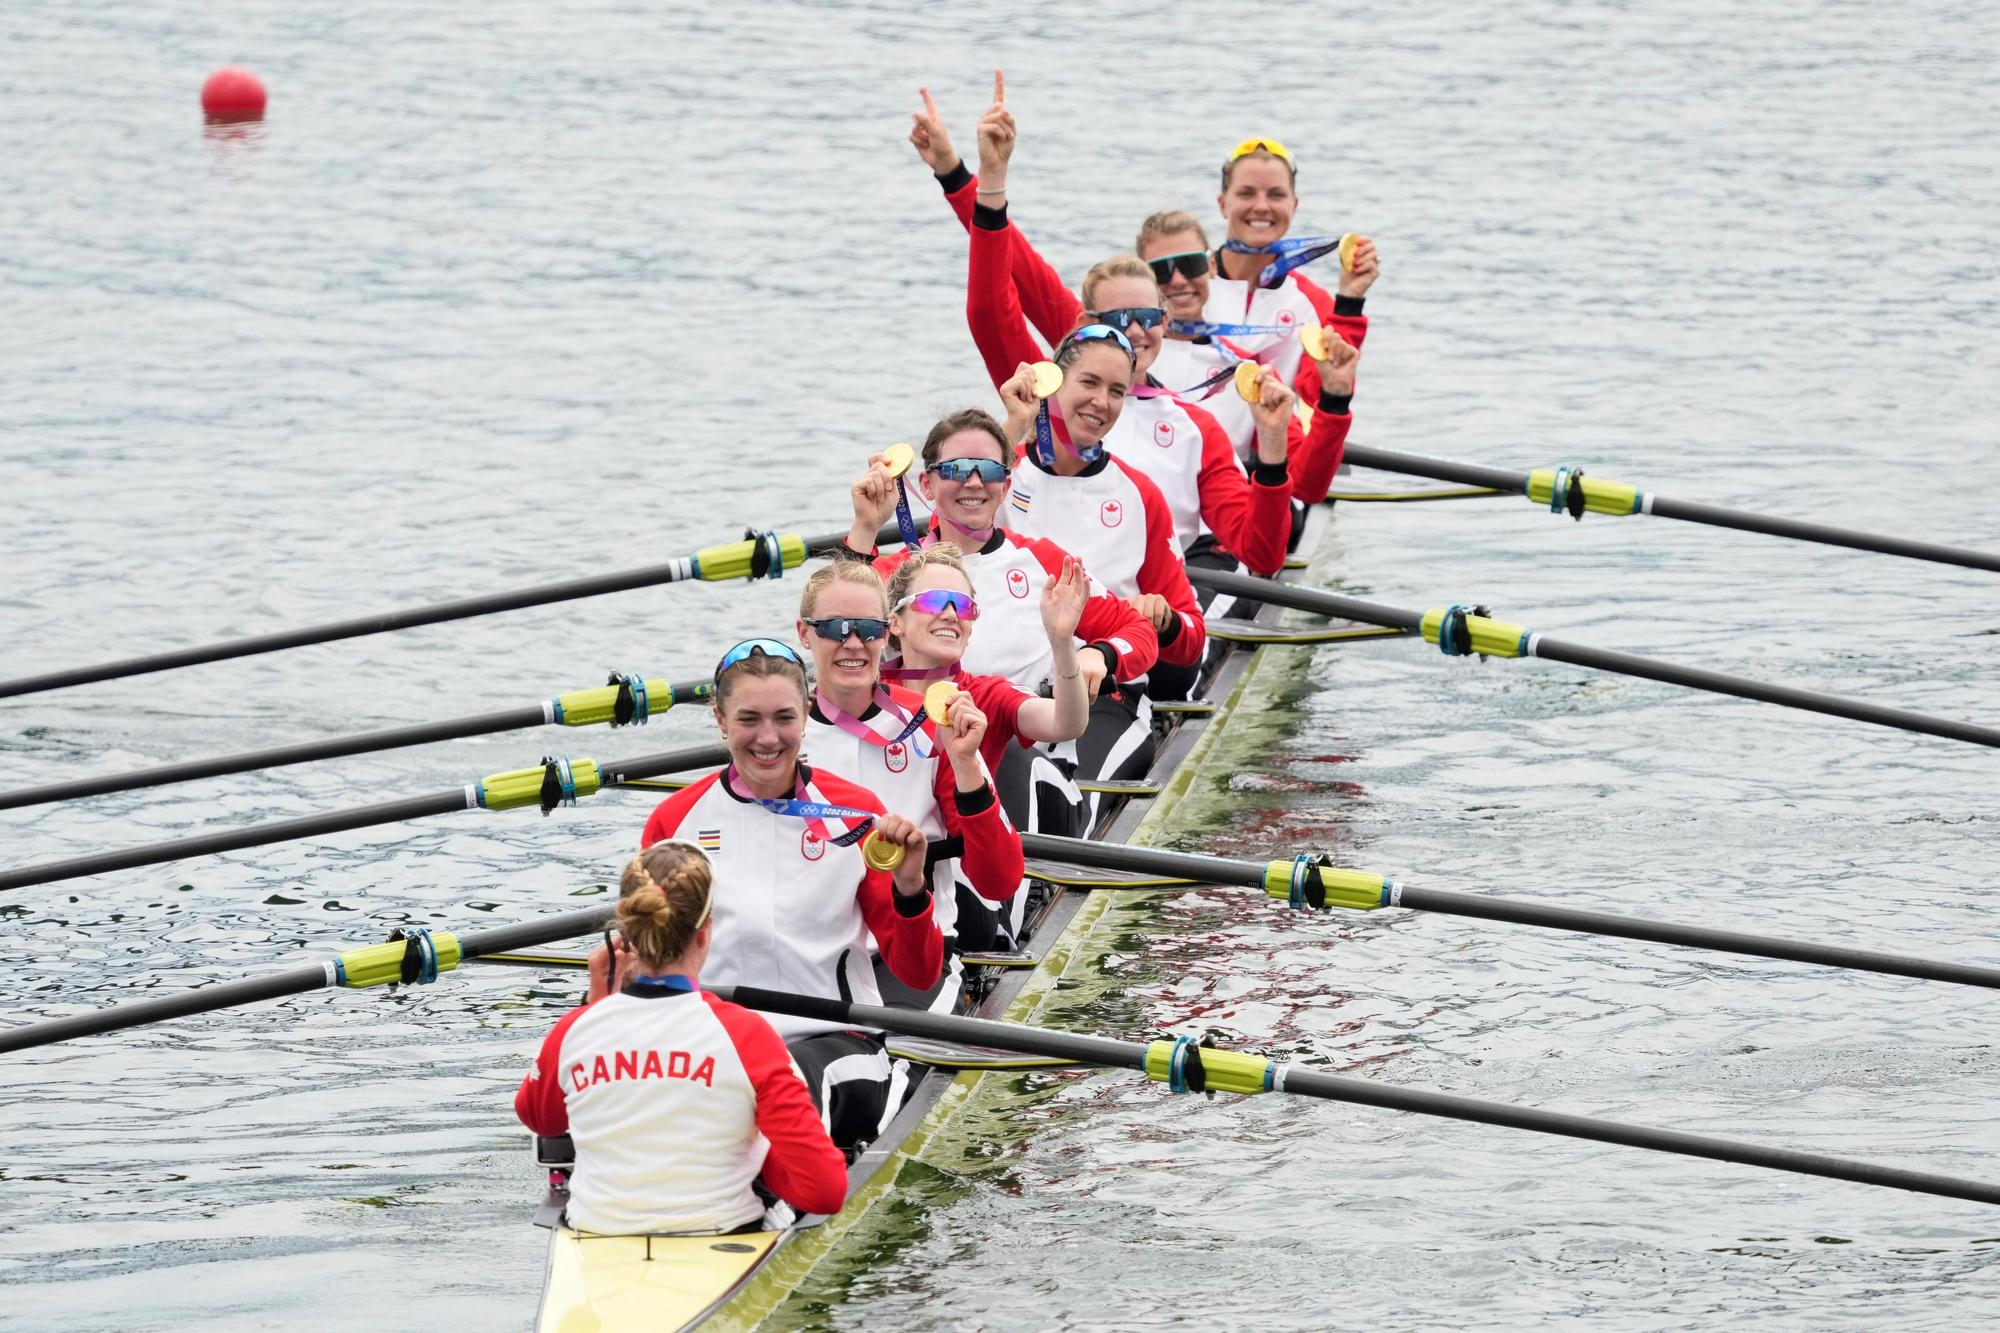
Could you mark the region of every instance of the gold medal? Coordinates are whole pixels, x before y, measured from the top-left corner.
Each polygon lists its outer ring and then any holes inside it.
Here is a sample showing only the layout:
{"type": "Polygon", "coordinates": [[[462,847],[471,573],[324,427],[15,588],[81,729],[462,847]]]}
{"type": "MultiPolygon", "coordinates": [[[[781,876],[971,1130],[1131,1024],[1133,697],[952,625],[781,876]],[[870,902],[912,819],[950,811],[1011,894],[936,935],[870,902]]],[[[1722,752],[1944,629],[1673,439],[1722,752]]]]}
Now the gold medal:
{"type": "Polygon", "coordinates": [[[1299,334],[1300,343],[1306,355],[1316,362],[1324,362],[1327,358],[1327,349],[1323,327],[1317,324],[1310,324],[1300,327],[1299,334]]]}
{"type": "Polygon", "coordinates": [[[902,845],[880,837],[872,829],[860,845],[865,864],[878,871],[892,874],[905,861],[906,850],[902,845]]]}
{"type": "Polygon", "coordinates": [[[958,686],[948,680],[940,680],[932,683],[926,690],[923,697],[923,706],[928,716],[940,725],[948,725],[950,704],[958,692],[958,686]]]}
{"type": "Polygon", "coordinates": [[[1363,237],[1354,233],[1345,233],[1340,239],[1337,250],[1338,261],[1343,271],[1353,271],[1356,248],[1363,237]]]}
{"type": "Polygon", "coordinates": [[[899,442],[892,444],[882,451],[884,466],[892,479],[904,476],[915,463],[915,451],[909,443],[899,442]]]}
{"type": "Polygon", "coordinates": [[[1255,405],[1261,398],[1261,365],[1253,361],[1244,361],[1237,365],[1233,378],[1235,390],[1244,401],[1255,405]]]}
{"type": "Polygon", "coordinates": [[[1060,388],[1063,382],[1063,371],[1054,362],[1043,361],[1032,364],[1031,369],[1033,380],[1033,392],[1038,399],[1046,399],[1054,395],[1060,388]]]}

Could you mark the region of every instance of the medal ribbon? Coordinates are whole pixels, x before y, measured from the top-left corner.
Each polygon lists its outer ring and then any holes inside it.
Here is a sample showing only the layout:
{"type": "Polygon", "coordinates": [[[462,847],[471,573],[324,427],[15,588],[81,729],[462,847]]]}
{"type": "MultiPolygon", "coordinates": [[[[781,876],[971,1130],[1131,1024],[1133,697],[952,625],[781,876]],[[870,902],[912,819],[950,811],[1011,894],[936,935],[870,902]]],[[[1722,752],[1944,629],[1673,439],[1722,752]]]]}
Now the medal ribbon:
{"type": "Polygon", "coordinates": [[[724,777],[732,789],[776,815],[803,819],[815,836],[838,847],[850,847],[860,842],[872,828],[875,816],[870,812],[827,803],[803,799],[807,790],[802,778],[796,778],[795,797],[786,799],[765,798],[748,793],[733,763],[724,777]],[[843,834],[834,836],[829,833],[824,822],[826,818],[860,822],[843,834]]]}
{"type": "Polygon", "coordinates": [[[1291,335],[1297,332],[1296,326],[1279,324],[1258,324],[1173,320],[1168,325],[1170,332],[1193,338],[1208,338],[1213,339],[1265,335],[1291,335]]]}
{"type": "MultiPolygon", "coordinates": [[[[872,745],[883,749],[911,738],[922,726],[927,714],[920,711],[913,716],[905,712],[879,683],[874,693],[874,702],[880,710],[905,724],[900,732],[892,738],[884,737],[859,718],[847,713],[820,692],[815,691],[816,705],[829,721],[844,731],[872,745]]],[[[932,758],[918,746],[920,757],[932,758]]]]}
{"type": "Polygon", "coordinates": [[[922,545],[920,532],[915,523],[904,477],[899,475],[895,480],[897,496],[895,515],[900,534],[907,550],[916,552],[922,545]]]}
{"type": "Polygon", "coordinates": [[[880,668],[880,674],[883,680],[900,684],[912,682],[927,683],[941,679],[957,680],[963,673],[962,663],[955,662],[936,667],[924,668],[904,667],[899,658],[884,660],[880,668]]]}
{"type": "Polygon", "coordinates": [[[1078,458],[1088,465],[1103,455],[1103,445],[1081,446],[1074,444],[1065,426],[1053,414],[1051,399],[1044,399],[1039,404],[1035,420],[1035,458],[1045,471],[1054,472],[1056,453],[1056,433],[1060,431],[1061,442],[1072,447],[1078,458]]]}
{"type": "Polygon", "coordinates": [[[1264,247],[1255,247],[1233,240],[1225,241],[1221,250],[1242,254],[1269,254],[1275,257],[1260,273],[1257,285],[1264,288],[1274,288],[1291,272],[1338,249],[1342,238],[1337,237],[1314,237],[1282,238],[1264,247]]]}

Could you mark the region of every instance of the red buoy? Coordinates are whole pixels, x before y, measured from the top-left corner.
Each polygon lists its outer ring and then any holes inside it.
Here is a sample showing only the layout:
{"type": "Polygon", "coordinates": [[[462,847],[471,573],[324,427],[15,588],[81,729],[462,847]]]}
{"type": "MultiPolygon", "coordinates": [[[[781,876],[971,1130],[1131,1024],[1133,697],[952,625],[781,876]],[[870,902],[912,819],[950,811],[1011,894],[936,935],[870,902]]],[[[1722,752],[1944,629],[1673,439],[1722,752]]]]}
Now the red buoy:
{"type": "Polygon", "coordinates": [[[230,66],[218,70],[207,79],[201,91],[202,110],[210,117],[240,119],[261,117],[266,107],[266,89],[254,73],[241,67],[230,66]]]}

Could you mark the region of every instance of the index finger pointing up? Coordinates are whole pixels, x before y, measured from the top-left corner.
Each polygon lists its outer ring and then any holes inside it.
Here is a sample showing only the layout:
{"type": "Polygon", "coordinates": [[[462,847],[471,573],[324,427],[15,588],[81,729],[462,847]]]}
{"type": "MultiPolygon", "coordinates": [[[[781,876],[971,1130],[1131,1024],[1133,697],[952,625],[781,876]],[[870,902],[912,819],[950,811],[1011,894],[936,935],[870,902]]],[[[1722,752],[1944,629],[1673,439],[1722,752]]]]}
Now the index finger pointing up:
{"type": "Polygon", "coordinates": [[[1002,69],[995,68],[994,75],[993,105],[1004,105],[1004,75],[1002,69]]]}
{"type": "Polygon", "coordinates": [[[933,120],[938,119],[938,113],[934,100],[926,87],[920,87],[920,94],[925,110],[926,115],[933,120]]]}

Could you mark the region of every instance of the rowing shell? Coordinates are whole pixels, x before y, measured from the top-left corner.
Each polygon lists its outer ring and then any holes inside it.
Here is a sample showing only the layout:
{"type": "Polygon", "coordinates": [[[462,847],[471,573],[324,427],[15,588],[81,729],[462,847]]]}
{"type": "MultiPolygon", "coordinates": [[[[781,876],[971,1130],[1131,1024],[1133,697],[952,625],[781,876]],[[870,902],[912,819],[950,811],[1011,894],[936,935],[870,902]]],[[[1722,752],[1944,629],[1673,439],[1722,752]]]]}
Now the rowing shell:
{"type": "MultiPolygon", "coordinates": [[[[1020,1067],[1003,1060],[980,1060],[978,1051],[896,1040],[891,1053],[909,1062],[916,1081],[910,1096],[882,1134],[850,1167],[847,1204],[833,1218],[807,1217],[782,1230],[725,1235],[612,1237],[581,1234],[559,1224],[567,1190],[556,1176],[535,1221],[552,1229],[538,1327],[541,1333],[637,1333],[690,1328],[713,1320],[718,1327],[751,1328],[778,1308],[837,1240],[890,1191],[905,1161],[952,1115],[985,1069],[1020,1067]]],[[[1111,842],[1145,841],[1156,835],[1185,784],[1175,780],[1199,762],[1255,657],[1269,644],[1316,643],[1381,633],[1368,627],[1347,624],[1291,632],[1280,626],[1278,609],[1267,606],[1257,622],[1241,622],[1206,681],[1204,695],[1220,705],[1159,708],[1155,723],[1167,731],[1149,778],[1101,799],[1097,838],[1111,842]]],[[[1023,1020],[1075,955],[1110,897],[1031,878],[1026,957],[995,958],[990,965],[965,956],[967,1004],[960,1007],[981,1017],[1023,1020]]],[[[574,965],[577,956],[543,955],[540,962],[574,965]]],[[[1307,540],[1322,534],[1324,519],[1316,511],[1307,540]]]]}

